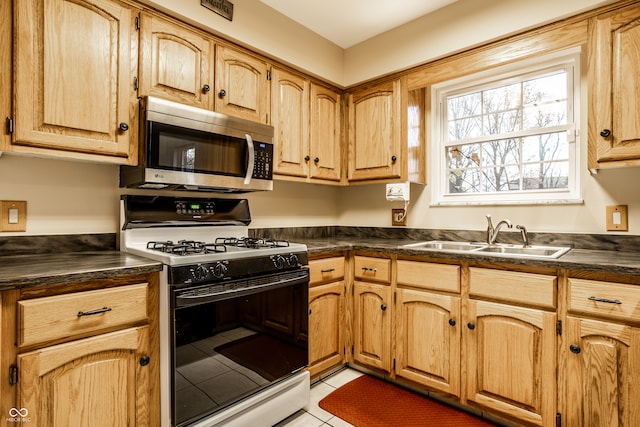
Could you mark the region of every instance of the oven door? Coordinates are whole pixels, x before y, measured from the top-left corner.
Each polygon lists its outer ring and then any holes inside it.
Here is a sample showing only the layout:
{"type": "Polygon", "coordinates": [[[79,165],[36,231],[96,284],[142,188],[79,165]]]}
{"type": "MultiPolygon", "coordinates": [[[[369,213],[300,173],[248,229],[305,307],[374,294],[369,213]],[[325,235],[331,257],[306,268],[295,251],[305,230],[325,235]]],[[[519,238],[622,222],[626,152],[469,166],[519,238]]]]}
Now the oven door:
{"type": "Polygon", "coordinates": [[[308,320],[308,269],[292,271],[227,282],[222,285],[209,285],[172,290],[172,327],[173,331],[172,380],[172,421],[175,426],[184,426],[224,410],[248,397],[260,392],[267,393],[269,387],[306,367],[308,359],[307,330],[308,320]]]}

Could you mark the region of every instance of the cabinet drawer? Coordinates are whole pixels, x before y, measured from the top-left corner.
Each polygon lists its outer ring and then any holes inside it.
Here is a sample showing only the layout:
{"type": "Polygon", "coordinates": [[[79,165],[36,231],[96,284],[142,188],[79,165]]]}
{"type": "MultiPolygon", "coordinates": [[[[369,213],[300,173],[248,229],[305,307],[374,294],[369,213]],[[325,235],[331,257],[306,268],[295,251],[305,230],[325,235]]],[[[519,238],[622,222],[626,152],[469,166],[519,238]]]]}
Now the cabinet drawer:
{"type": "Polygon", "coordinates": [[[341,279],[344,277],[344,257],[335,257],[331,258],[313,260],[309,261],[310,279],[310,285],[321,283],[329,282],[341,279]]]}
{"type": "Polygon", "coordinates": [[[18,301],[18,346],[26,346],[81,335],[85,335],[92,332],[143,321],[148,318],[147,307],[147,283],[112,288],[66,294],[21,301],[18,301]]]}
{"type": "Polygon", "coordinates": [[[569,285],[569,304],[568,309],[570,313],[579,313],[628,322],[640,322],[640,286],[607,282],[570,278],[568,281],[569,285]]]}
{"type": "Polygon", "coordinates": [[[483,298],[536,307],[555,309],[557,304],[557,277],[530,273],[514,272],[470,267],[470,296],[483,298]]]}
{"type": "Polygon", "coordinates": [[[439,290],[460,293],[460,266],[411,261],[401,260],[397,260],[397,280],[398,284],[421,288],[439,290]]]}
{"type": "Polygon", "coordinates": [[[372,280],[381,282],[390,283],[391,279],[390,270],[391,259],[358,256],[354,256],[354,271],[356,279],[372,280]]]}

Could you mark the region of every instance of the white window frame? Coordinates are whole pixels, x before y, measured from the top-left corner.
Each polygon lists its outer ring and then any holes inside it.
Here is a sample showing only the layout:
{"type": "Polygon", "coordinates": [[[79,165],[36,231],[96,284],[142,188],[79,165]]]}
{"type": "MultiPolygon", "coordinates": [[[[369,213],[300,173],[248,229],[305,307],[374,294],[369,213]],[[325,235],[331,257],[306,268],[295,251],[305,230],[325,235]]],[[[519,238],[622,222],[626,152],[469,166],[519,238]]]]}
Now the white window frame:
{"type": "Polygon", "coordinates": [[[431,205],[435,206],[454,205],[504,205],[531,204],[571,204],[582,203],[580,175],[580,136],[581,48],[575,47],[539,57],[523,60],[507,65],[436,84],[431,87],[431,113],[429,120],[432,125],[430,134],[429,155],[430,162],[428,166],[432,190],[431,205]],[[447,158],[445,150],[448,132],[447,121],[444,105],[448,96],[458,93],[487,89],[492,86],[509,83],[509,79],[517,79],[529,74],[554,69],[564,68],[567,72],[567,102],[572,99],[573,105],[568,107],[568,122],[572,122],[567,131],[567,138],[569,145],[569,160],[568,189],[531,190],[485,193],[448,194],[447,158]]]}

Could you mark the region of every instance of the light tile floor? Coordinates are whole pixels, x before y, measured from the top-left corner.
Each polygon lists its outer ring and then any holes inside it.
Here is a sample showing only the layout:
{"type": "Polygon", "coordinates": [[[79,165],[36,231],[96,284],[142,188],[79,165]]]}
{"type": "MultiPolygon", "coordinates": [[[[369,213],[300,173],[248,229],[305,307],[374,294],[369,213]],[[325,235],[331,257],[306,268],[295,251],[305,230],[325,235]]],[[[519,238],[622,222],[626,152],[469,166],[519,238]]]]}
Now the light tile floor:
{"type": "Polygon", "coordinates": [[[318,404],[322,399],[336,389],[356,378],[364,374],[361,372],[348,368],[339,371],[332,375],[312,385],[310,393],[310,402],[308,406],[292,415],[273,427],[353,427],[352,425],[328,412],[320,408],[318,404]]]}

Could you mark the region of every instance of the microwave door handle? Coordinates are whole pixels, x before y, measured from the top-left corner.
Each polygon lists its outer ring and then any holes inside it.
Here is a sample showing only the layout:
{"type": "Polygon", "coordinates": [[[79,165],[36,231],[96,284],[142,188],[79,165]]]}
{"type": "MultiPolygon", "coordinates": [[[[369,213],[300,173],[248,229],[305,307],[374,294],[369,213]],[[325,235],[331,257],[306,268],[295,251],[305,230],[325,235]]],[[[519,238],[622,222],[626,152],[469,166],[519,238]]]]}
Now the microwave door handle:
{"type": "Polygon", "coordinates": [[[253,173],[255,165],[255,154],[254,145],[251,137],[249,134],[245,134],[245,139],[246,139],[249,156],[248,163],[247,172],[244,181],[245,186],[250,183],[253,173]]]}

